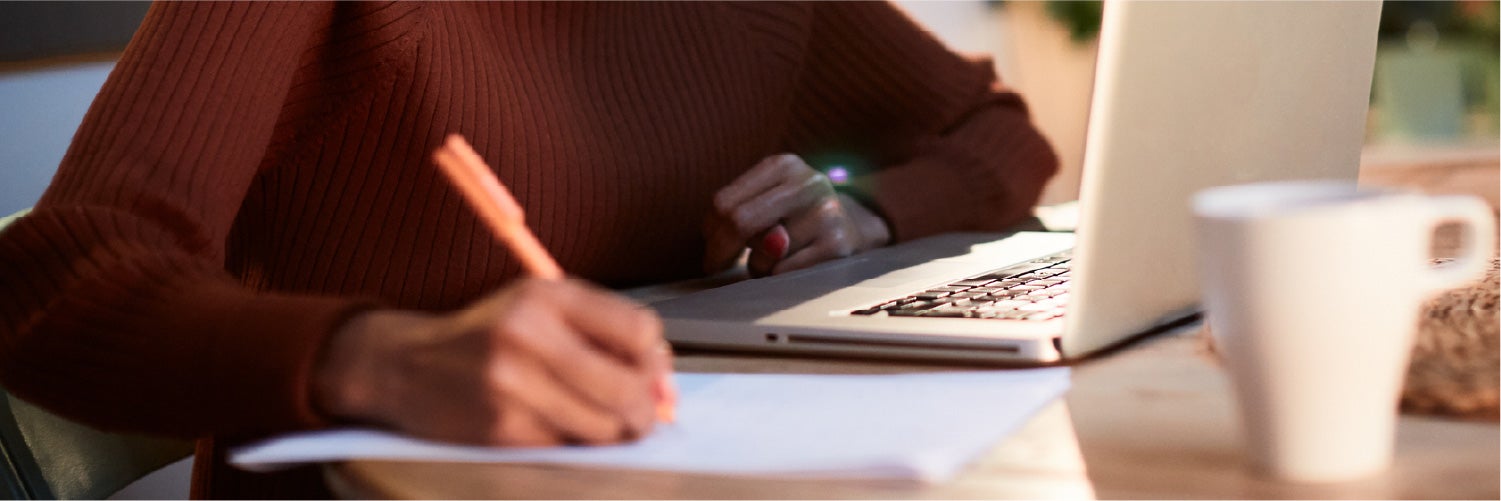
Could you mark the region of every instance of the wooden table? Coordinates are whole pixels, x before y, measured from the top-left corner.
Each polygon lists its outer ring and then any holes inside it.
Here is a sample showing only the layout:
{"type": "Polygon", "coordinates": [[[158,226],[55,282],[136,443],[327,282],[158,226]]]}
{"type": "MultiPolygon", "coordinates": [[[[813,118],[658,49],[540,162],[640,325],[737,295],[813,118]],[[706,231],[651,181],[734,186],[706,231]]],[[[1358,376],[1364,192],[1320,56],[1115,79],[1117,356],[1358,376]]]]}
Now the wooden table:
{"type": "MultiPolygon", "coordinates": [[[[1075,367],[1072,388],[1065,399],[1046,408],[1018,433],[997,446],[953,481],[935,486],[902,481],[795,480],[575,469],[549,466],[356,461],[329,466],[327,477],[336,494],[356,498],[821,498],[988,498],[1427,498],[1497,499],[1501,474],[1501,429],[1495,422],[1470,422],[1410,416],[1400,419],[1394,468],[1377,478],[1335,485],[1301,485],[1272,481],[1249,471],[1241,451],[1239,429],[1226,377],[1204,350],[1195,327],[1155,337],[1075,367]]],[[[897,363],[716,354],[683,354],[676,367],[683,371],[822,373],[882,373],[932,370],[940,366],[897,363]]]]}
{"type": "MultiPolygon", "coordinates": [[[[1341,484],[1307,485],[1278,482],[1258,475],[1247,466],[1228,380],[1204,347],[1198,325],[1146,339],[1075,366],[1068,396],[1043,410],[1013,436],[999,444],[952,482],[935,485],[898,481],[816,481],[574,469],[546,466],[355,461],[327,466],[325,475],[336,494],[353,498],[757,498],[761,499],[904,498],[994,499],[1009,498],[1417,498],[1496,499],[1501,496],[1501,426],[1495,423],[1405,415],[1399,420],[1394,467],[1377,477],[1341,484]]],[[[1439,155],[1400,147],[1370,150],[1363,161],[1361,184],[1417,187],[1431,193],[1468,193],[1497,204],[1497,153],[1492,145],[1439,155]]],[[[688,353],[677,358],[677,370],[695,372],[882,373],[934,370],[953,366],[722,354],[688,353]]],[[[648,300],[674,291],[643,292],[648,300]]]]}

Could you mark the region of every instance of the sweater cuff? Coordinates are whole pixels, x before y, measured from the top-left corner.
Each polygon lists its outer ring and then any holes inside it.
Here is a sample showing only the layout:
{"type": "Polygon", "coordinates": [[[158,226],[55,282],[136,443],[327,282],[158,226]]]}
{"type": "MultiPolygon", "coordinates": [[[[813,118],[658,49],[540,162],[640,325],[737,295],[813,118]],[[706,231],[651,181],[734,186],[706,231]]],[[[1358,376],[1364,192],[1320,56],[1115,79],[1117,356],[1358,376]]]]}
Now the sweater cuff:
{"type": "Polygon", "coordinates": [[[1046,141],[1028,122],[1025,113],[992,112],[977,118],[966,126],[935,142],[921,154],[906,162],[880,169],[855,182],[886,220],[895,243],[946,232],[963,231],[1002,231],[1026,219],[1040,197],[1043,186],[1057,169],[1057,158],[1046,141]]]}
{"type": "Polygon", "coordinates": [[[201,364],[197,373],[204,374],[193,394],[218,394],[213,412],[220,423],[243,423],[244,427],[231,427],[254,435],[292,430],[326,427],[332,423],[314,405],[312,392],[314,371],[333,332],[353,315],[379,306],[377,302],[369,299],[256,292],[231,281],[209,281],[178,290],[182,303],[175,306],[176,314],[164,320],[177,325],[163,326],[168,330],[199,331],[197,353],[201,364]]]}
{"type": "Polygon", "coordinates": [[[964,211],[985,210],[990,204],[979,203],[971,191],[977,189],[976,183],[956,182],[958,177],[945,172],[948,167],[923,159],[919,159],[905,164],[889,167],[874,174],[863,183],[869,186],[866,197],[870,207],[876,207],[887,223],[894,243],[907,241],[942,232],[969,229],[964,211]]]}

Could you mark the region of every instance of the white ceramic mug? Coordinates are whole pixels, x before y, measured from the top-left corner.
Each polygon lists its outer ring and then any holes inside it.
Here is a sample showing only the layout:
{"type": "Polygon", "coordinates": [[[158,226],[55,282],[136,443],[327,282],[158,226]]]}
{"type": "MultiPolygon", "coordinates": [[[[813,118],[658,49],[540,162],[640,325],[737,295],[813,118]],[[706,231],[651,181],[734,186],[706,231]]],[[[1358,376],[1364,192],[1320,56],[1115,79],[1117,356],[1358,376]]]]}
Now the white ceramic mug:
{"type": "Polygon", "coordinates": [[[1202,191],[1194,197],[1203,298],[1212,333],[1234,386],[1252,464],[1275,477],[1292,481],[1323,482],[1355,479],[1382,471],[1390,465],[1398,400],[1422,302],[1430,296],[1480,276],[1496,246],[1492,210],[1478,198],[1453,196],[1428,196],[1400,191],[1360,189],[1350,182],[1306,181],[1220,187],[1202,191]],[[1436,268],[1429,263],[1433,229],[1450,220],[1467,225],[1465,251],[1452,262],[1436,268]]]}

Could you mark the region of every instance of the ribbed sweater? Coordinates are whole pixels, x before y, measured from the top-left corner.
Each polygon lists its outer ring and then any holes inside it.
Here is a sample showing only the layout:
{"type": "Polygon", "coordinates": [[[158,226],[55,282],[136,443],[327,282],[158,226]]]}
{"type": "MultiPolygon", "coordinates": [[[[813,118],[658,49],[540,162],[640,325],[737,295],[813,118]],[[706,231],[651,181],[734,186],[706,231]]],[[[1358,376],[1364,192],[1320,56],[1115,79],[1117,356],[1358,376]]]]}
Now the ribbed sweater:
{"type": "MultiPolygon", "coordinates": [[[[819,166],[844,165],[857,175],[852,190],[886,218],[897,241],[953,230],[996,230],[1025,217],[1057,162],[1017,96],[1001,87],[988,62],[959,58],[889,5],[877,3],[181,3],[155,4],[91,107],[47,192],[32,213],[0,235],[0,379],[13,394],[100,428],[225,441],[328,425],[310,402],[309,379],[325,341],[345,318],[371,307],[454,310],[517,277],[520,269],[430,163],[429,154],[449,132],[464,134],[516,194],[537,236],[571,274],[614,287],[687,278],[699,273],[705,246],[702,228],[714,193],[766,156],[791,151],[819,166]]],[[[216,488],[198,493],[230,497],[248,492],[216,488]]]]}

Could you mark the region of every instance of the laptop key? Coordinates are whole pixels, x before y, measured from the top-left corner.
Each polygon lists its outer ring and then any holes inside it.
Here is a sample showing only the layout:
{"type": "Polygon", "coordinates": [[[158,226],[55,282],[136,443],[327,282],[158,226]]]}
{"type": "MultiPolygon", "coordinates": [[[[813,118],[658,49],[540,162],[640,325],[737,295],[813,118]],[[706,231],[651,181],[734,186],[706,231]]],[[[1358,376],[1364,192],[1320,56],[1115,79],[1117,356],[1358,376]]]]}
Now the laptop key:
{"type": "Polygon", "coordinates": [[[1029,261],[1029,263],[1042,264],[1052,264],[1069,261],[1070,257],[1061,253],[1060,253],[1029,261]]]}
{"type": "Polygon", "coordinates": [[[975,277],[972,279],[1004,279],[1023,274],[1041,268],[1043,265],[1035,264],[1025,264],[1021,265],[1009,267],[998,270],[975,277]]]}
{"type": "Polygon", "coordinates": [[[1045,311],[1043,312],[1034,312],[1022,318],[1023,320],[1036,321],[1047,320],[1061,316],[1060,312],[1052,311],[1045,311]]]}
{"type": "Polygon", "coordinates": [[[1065,302],[1056,299],[1048,298],[1037,300],[1034,304],[1054,308],[1062,308],[1065,302]]]}
{"type": "Polygon", "coordinates": [[[852,315],[878,315],[884,311],[890,316],[918,317],[922,316],[1014,319],[1012,320],[1046,319],[1061,316],[1068,296],[1071,252],[1060,253],[1000,269],[867,308],[850,311],[852,315]]]}
{"type": "Polygon", "coordinates": [[[955,302],[960,300],[961,298],[952,295],[944,297],[935,299],[930,302],[936,305],[947,305],[955,302]]]}
{"type": "Polygon", "coordinates": [[[1004,291],[993,294],[992,296],[1000,300],[1009,300],[1025,296],[1030,292],[1028,291],[1004,291]]]}
{"type": "Polygon", "coordinates": [[[1017,300],[1004,300],[993,303],[992,307],[1001,310],[1014,310],[1019,307],[1030,304],[1030,302],[1017,300]]]}

